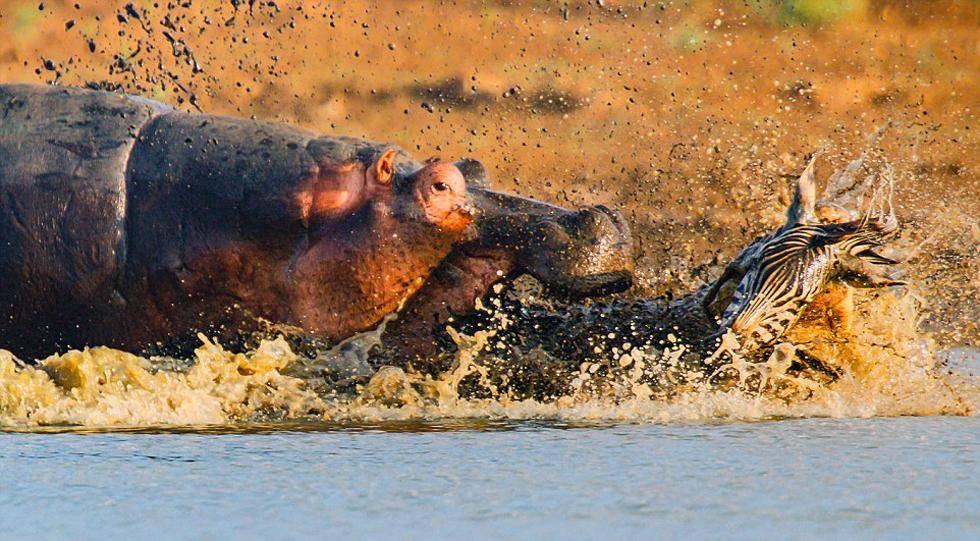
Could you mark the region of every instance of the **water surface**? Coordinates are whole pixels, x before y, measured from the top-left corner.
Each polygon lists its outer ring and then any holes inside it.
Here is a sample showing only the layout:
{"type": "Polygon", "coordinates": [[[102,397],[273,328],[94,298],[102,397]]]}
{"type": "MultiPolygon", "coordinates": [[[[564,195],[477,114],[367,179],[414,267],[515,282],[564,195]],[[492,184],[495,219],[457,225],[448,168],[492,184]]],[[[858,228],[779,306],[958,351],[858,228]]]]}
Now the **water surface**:
{"type": "Polygon", "coordinates": [[[929,418],[814,419],[728,424],[648,424],[575,427],[547,422],[454,421],[448,424],[412,422],[328,429],[322,425],[291,425],[291,430],[244,428],[238,433],[176,432],[0,433],[0,539],[189,539],[380,538],[391,539],[468,538],[602,539],[699,537],[750,538],[909,538],[976,539],[980,534],[979,420],[975,417],[933,417],[929,418]]]}

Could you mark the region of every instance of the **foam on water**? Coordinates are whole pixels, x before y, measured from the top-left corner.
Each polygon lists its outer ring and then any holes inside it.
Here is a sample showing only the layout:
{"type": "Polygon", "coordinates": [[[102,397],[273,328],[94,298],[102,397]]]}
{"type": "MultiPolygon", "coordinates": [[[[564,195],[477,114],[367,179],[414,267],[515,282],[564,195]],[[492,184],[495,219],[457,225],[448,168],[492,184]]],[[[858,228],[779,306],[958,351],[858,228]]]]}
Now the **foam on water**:
{"type": "Polygon", "coordinates": [[[285,417],[295,417],[323,409],[319,397],[304,388],[303,380],[284,376],[279,372],[297,358],[282,339],[263,341],[257,349],[243,354],[235,354],[202,337],[203,345],[195,351],[195,358],[187,363],[152,360],[114,349],[100,347],[51,356],[35,367],[25,366],[6,351],[0,352],[0,425],[49,425],[120,426],[221,424],[273,414],[285,417]]]}
{"type": "Polygon", "coordinates": [[[203,337],[193,359],[145,358],[104,346],[52,356],[32,367],[0,351],[0,426],[22,428],[56,425],[131,427],[165,425],[216,425],[296,419],[344,423],[465,418],[562,420],[572,422],[718,422],[823,416],[852,417],[915,415],[972,415],[980,396],[980,384],[967,366],[951,371],[940,361],[935,342],[917,329],[920,307],[916,296],[904,290],[858,293],[850,327],[833,329],[812,317],[798,324],[765,362],[749,363],[734,355],[727,356],[737,377],[720,386],[715,382],[678,387],[667,396],[650,387],[644,374],[675,369],[682,347],[656,353],[638,348],[608,361],[622,368],[599,384],[586,384],[601,377],[590,362],[571,375],[573,393],[550,400],[517,400],[491,387],[479,354],[494,337],[493,331],[482,331],[473,336],[450,332],[460,348],[452,369],[435,377],[383,366],[352,392],[342,392],[310,368],[321,362],[296,355],[282,337],[262,341],[256,349],[236,354],[203,337]],[[834,382],[787,373],[789,362],[800,348],[833,364],[842,375],[834,382]],[[475,376],[492,398],[461,398],[461,381],[475,376]]]}

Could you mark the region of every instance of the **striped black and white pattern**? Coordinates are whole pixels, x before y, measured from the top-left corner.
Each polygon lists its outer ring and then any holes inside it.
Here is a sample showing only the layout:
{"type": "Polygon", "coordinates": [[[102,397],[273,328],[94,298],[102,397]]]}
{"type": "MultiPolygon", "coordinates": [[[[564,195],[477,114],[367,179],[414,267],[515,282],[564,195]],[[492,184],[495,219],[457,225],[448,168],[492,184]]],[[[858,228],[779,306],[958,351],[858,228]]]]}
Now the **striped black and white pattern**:
{"type": "Polygon", "coordinates": [[[746,348],[771,342],[781,336],[799,317],[802,310],[820,292],[841,254],[845,253],[865,258],[876,263],[889,262],[871,251],[896,233],[898,228],[893,216],[874,218],[867,215],[864,219],[840,224],[790,224],[760,239],[745,249],[737,258],[748,262],[745,272],[734,293],[732,301],[722,315],[722,324],[739,334],[746,348]]]}

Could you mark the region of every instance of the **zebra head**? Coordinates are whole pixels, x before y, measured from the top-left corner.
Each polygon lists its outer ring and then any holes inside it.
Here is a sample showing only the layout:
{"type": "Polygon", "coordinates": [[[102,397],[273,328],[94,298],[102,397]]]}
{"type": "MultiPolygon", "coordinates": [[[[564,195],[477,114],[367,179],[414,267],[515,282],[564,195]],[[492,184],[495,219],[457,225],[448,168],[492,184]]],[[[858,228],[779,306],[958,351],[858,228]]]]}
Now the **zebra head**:
{"type": "MultiPolygon", "coordinates": [[[[869,202],[860,218],[850,219],[853,215],[842,206],[826,201],[816,202],[814,163],[812,159],[798,180],[795,194],[784,225],[750,245],[735,258],[733,276],[741,278],[734,290],[731,301],[721,315],[721,325],[735,332],[740,338],[742,348],[749,349],[775,341],[798,319],[803,309],[821,290],[845,254],[879,265],[888,265],[897,263],[873,251],[898,235],[899,225],[892,206],[893,174],[889,169],[881,176],[887,180],[871,190],[869,202]]],[[[853,162],[847,169],[855,171],[860,167],[853,162]]]]}

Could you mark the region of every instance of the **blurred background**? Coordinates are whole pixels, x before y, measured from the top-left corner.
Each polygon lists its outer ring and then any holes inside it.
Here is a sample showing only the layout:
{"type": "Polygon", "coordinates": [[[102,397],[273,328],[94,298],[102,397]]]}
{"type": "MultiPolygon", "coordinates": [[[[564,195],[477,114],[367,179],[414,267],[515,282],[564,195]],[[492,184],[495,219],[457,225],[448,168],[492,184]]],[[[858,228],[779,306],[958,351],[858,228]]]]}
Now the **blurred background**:
{"type": "Polygon", "coordinates": [[[640,283],[631,295],[679,293],[709,279],[744,244],[781,221],[792,185],[811,152],[825,147],[817,173],[823,179],[862,149],[869,134],[889,119],[896,124],[879,143],[899,174],[899,218],[908,224],[902,247],[929,313],[922,325],[948,344],[980,345],[980,188],[975,117],[980,101],[980,2],[973,0],[511,1],[380,1],[144,0],[140,1],[0,0],[0,82],[32,82],[95,87],[144,95],[185,109],[290,122],[322,133],[351,135],[398,144],[419,158],[475,156],[490,168],[496,187],[566,205],[603,203],[623,209],[635,226],[640,283]]]}

